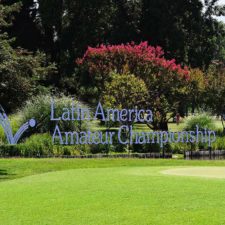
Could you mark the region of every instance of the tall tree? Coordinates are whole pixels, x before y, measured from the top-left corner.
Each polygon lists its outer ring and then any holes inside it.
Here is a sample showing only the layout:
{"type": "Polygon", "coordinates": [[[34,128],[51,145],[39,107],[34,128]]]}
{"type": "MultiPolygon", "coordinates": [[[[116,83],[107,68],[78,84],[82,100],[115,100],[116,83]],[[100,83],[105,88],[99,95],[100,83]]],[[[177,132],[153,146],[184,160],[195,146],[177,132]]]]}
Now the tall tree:
{"type": "Polygon", "coordinates": [[[221,49],[224,44],[224,26],[219,23],[214,17],[214,15],[224,15],[224,7],[218,5],[218,0],[207,0],[204,2],[200,0],[185,0],[181,1],[177,0],[119,0],[91,0],[1,0],[6,5],[20,1],[22,2],[21,11],[14,13],[15,18],[13,26],[7,30],[11,36],[15,36],[16,40],[15,45],[31,50],[42,49],[47,55],[49,60],[57,63],[59,74],[55,80],[55,84],[66,87],[71,83],[72,76],[74,72],[74,59],[82,55],[89,45],[94,47],[102,43],[107,44],[119,44],[134,41],[134,42],[147,41],[155,46],[159,45],[165,49],[165,53],[168,58],[175,58],[180,63],[203,68],[208,66],[212,60],[220,58],[223,54],[221,49]]]}
{"type": "Polygon", "coordinates": [[[221,117],[221,121],[223,126],[224,134],[225,132],[225,64],[220,62],[214,62],[214,63],[210,65],[207,71],[206,82],[205,98],[204,99],[208,108],[215,114],[221,117]]]}
{"type": "MultiPolygon", "coordinates": [[[[119,74],[133,74],[144,81],[148,91],[149,100],[146,100],[147,107],[152,109],[154,117],[153,123],[147,125],[152,129],[158,130],[156,129],[168,130],[168,120],[177,112],[179,104],[187,98],[187,89],[189,82],[189,72],[187,68],[183,68],[179,65],[175,63],[175,60],[166,60],[163,55],[163,50],[159,47],[155,48],[147,44],[147,42],[143,42],[138,45],[131,44],[121,45],[112,45],[108,46],[102,45],[97,48],[89,48],[82,59],[76,60],[80,68],[80,73],[78,79],[80,96],[87,101],[92,102],[98,102],[105,90],[110,88],[105,86],[106,83],[110,83],[112,79],[111,72],[115,72],[119,74]]],[[[129,92],[132,88],[128,88],[129,92]]],[[[125,99],[129,101],[129,97],[125,99]]],[[[116,101],[113,98],[112,101],[116,101]]]]}
{"type": "Polygon", "coordinates": [[[13,16],[12,15],[20,10],[21,5],[17,3],[9,6],[6,6],[0,3],[0,102],[6,110],[10,112],[15,111],[16,108],[21,106],[26,99],[32,94],[36,94],[40,91],[44,91],[45,89],[43,85],[49,77],[50,74],[55,71],[54,65],[46,65],[45,55],[38,52],[35,55],[21,48],[13,48],[12,45],[14,42],[14,40],[9,38],[7,33],[4,32],[5,28],[10,26],[12,21],[13,16]]]}
{"type": "Polygon", "coordinates": [[[106,37],[111,26],[112,6],[112,1],[110,0],[103,1],[99,0],[92,1],[84,0],[47,0],[38,0],[39,10],[39,15],[43,32],[44,32],[46,48],[50,54],[53,60],[57,62],[61,77],[72,73],[74,66],[74,58],[78,57],[84,52],[88,45],[95,46],[106,41],[106,37]]]}
{"type": "Polygon", "coordinates": [[[7,31],[11,37],[16,37],[15,43],[15,46],[19,46],[26,49],[33,51],[35,51],[40,48],[42,47],[42,38],[41,31],[38,25],[37,14],[39,13],[37,12],[38,8],[35,0],[1,0],[2,4],[6,6],[9,6],[15,3],[17,3],[21,4],[21,6],[20,10],[13,13],[14,18],[12,26],[8,27],[7,31]]]}
{"type": "Polygon", "coordinates": [[[154,45],[160,45],[165,49],[168,57],[176,58],[181,63],[185,63],[195,67],[201,67],[208,66],[214,58],[216,49],[216,42],[217,38],[222,32],[220,28],[219,23],[213,16],[216,15],[220,15],[224,14],[224,8],[217,6],[218,0],[205,1],[205,11],[203,2],[199,0],[186,0],[182,1],[176,0],[170,0],[166,1],[160,0],[143,0],[142,21],[141,34],[143,38],[150,41],[154,45]]]}
{"type": "Polygon", "coordinates": [[[110,33],[109,42],[113,44],[127,43],[132,41],[137,42],[141,41],[140,40],[140,24],[142,12],[142,1],[140,0],[119,0],[121,1],[114,0],[115,15],[112,19],[112,28],[110,33]]]}

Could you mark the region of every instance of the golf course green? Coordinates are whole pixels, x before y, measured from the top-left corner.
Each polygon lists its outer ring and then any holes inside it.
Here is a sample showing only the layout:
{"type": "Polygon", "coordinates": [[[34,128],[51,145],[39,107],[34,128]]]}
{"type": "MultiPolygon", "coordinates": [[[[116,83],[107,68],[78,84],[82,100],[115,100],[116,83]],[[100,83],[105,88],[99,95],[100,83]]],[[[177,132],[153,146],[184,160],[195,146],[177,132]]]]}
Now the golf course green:
{"type": "Polygon", "coordinates": [[[214,168],[214,173],[225,172],[225,161],[200,161],[166,160],[112,159],[93,160],[33,159],[1,159],[0,164],[0,224],[5,225],[201,225],[205,224],[216,225],[225,224],[224,210],[225,206],[225,178],[201,177],[201,173],[195,177],[179,174],[166,174],[171,170],[180,170],[184,172],[190,169],[195,173],[200,170],[203,174],[207,171],[214,168]]]}

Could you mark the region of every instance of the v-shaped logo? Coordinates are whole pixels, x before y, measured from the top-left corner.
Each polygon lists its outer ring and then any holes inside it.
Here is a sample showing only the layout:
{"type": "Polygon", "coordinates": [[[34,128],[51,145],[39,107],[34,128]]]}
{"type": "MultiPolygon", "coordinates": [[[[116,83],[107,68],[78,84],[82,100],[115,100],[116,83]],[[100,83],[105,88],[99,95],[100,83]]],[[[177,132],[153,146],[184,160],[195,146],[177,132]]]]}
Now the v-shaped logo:
{"type": "Polygon", "coordinates": [[[7,140],[9,144],[17,144],[20,138],[26,130],[30,127],[35,127],[36,123],[35,119],[32,119],[27,122],[21,126],[15,135],[14,137],[13,135],[12,128],[10,124],[9,120],[4,110],[0,104],[0,125],[3,127],[5,135],[6,135],[7,140]]]}

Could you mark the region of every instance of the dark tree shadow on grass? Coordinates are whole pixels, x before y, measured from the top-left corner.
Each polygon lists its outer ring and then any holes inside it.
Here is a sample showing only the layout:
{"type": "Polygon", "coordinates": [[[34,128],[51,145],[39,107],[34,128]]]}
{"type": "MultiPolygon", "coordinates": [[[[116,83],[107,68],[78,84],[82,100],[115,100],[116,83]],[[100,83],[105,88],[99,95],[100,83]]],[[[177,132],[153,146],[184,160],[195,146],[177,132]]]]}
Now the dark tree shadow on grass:
{"type": "Polygon", "coordinates": [[[8,170],[4,170],[0,169],[0,182],[1,180],[10,179],[8,178],[14,174],[10,174],[6,171],[8,170]]]}

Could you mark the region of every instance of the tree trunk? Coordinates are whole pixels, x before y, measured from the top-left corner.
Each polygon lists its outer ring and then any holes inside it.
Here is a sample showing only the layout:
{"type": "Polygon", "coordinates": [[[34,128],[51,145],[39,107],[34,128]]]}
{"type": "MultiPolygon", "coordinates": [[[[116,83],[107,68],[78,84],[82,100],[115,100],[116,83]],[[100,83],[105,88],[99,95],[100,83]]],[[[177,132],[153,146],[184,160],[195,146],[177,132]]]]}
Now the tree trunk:
{"type": "Polygon", "coordinates": [[[225,127],[223,115],[221,115],[221,120],[223,128],[223,134],[225,134],[225,127]]]}
{"type": "Polygon", "coordinates": [[[166,131],[168,131],[168,122],[166,121],[161,121],[159,124],[159,130],[166,131]]]}
{"type": "Polygon", "coordinates": [[[195,104],[196,103],[192,102],[192,114],[196,113],[195,112],[195,104]]]}

